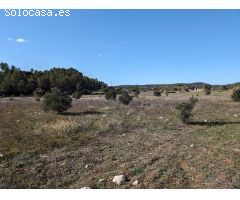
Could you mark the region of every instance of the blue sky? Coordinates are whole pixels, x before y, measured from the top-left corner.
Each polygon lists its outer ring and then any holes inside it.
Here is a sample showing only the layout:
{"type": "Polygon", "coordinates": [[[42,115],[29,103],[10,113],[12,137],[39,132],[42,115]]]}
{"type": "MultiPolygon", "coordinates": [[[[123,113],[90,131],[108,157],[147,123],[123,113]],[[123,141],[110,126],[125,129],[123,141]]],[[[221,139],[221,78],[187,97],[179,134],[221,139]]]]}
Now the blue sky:
{"type": "Polygon", "coordinates": [[[54,67],[74,67],[88,76],[97,78],[109,84],[115,85],[122,84],[142,84],[188,82],[202,81],[214,84],[222,84],[240,81],[240,11],[234,10],[71,10],[70,17],[6,17],[1,9],[0,14],[0,61],[9,63],[25,70],[35,69],[42,70],[54,67]]]}

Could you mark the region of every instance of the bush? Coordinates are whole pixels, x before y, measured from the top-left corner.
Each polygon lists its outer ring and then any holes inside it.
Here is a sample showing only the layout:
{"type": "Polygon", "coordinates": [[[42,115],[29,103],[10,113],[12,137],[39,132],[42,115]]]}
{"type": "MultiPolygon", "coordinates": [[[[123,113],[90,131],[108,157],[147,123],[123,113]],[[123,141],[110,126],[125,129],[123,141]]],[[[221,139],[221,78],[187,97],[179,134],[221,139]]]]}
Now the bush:
{"type": "Polygon", "coordinates": [[[41,97],[44,96],[45,92],[46,91],[39,88],[37,88],[33,93],[33,95],[37,97],[41,97]]]}
{"type": "Polygon", "coordinates": [[[232,101],[239,102],[240,102],[240,89],[236,89],[238,90],[234,90],[231,96],[231,98],[234,100],[232,101]]]}
{"type": "Polygon", "coordinates": [[[13,95],[12,94],[9,98],[9,100],[13,101],[15,96],[13,95]]]}
{"type": "Polygon", "coordinates": [[[112,87],[110,87],[106,89],[105,92],[105,98],[108,100],[116,100],[116,92],[114,88],[112,87]]]}
{"type": "Polygon", "coordinates": [[[125,105],[127,105],[132,101],[132,97],[130,96],[129,95],[127,91],[122,91],[121,97],[120,95],[118,99],[118,100],[125,105]]]}
{"type": "Polygon", "coordinates": [[[72,97],[76,99],[80,99],[81,95],[82,97],[82,92],[78,91],[74,92],[74,94],[73,92],[72,97]]]}
{"type": "Polygon", "coordinates": [[[205,95],[210,95],[211,93],[211,85],[205,85],[204,88],[205,95]]]}
{"type": "Polygon", "coordinates": [[[138,87],[134,87],[136,88],[133,88],[133,92],[135,97],[139,97],[138,96],[140,93],[140,89],[138,87]]]}
{"type": "Polygon", "coordinates": [[[66,93],[62,93],[59,88],[52,88],[51,92],[49,92],[44,95],[43,104],[43,110],[46,111],[52,110],[58,112],[56,113],[61,114],[69,108],[71,107],[72,100],[66,93]]]}
{"type": "Polygon", "coordinates": [[[176,109],[180,111],[180,117],[183,123],[188,124],[191,122],[191,117],[193,116],[192,111],[193,110],[195,106],[198,101],[198,99],[194,97],[192,97],[188,100],[190,101],[184,102],[177,104],[176,109]]]}
{"type": "Polygon", "coordinates": [[[154,90],[154,94],[153,92],[154,96],[159,96],[157,97],[161,96],[161,92],[157,90],[154,90]]]}

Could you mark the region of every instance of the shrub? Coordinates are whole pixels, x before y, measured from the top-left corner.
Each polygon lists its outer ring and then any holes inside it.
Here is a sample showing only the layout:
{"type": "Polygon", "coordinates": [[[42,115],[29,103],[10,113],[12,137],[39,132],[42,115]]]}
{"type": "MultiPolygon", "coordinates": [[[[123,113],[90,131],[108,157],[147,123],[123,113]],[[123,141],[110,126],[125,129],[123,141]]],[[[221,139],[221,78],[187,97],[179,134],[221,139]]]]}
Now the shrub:
{"type": "Polygon", "coordinates": [[[133,88],[133,92],[135,97],[139,97],[138,96],[140,93],[140,89],[138,87],[134,87],[136,88],[133,88]]]}
{"type": "Polygon", "coordinates": [[[9,100],[13,101],[15,96],[13,95],[12,94],[9,98],[9,100]]]}
{"type": "Polygon", "coordinates": [[[158,90],[154,90],[154,94],[153,92],[154,96],[159,96],[157,97],[161,96],[161,92],[158,90]]]}
{"type": "Polygon", "coordinates": [[[239,102],[240,102],[240,89],[236,89],[238,90],[234,90],[231,96],[231,98],[234,100],[232,101],[239,102]]]}
{"type": "Polygon", "coordinates": [[[127,91],[122,91],[121,97],[120,95],[118,99],[118,100],[125,105],[127,105],[132,101],[132,97],[130,96],[129,95],[127,91]]]}
{"type": "Polygon", "coordinates": [[[222,85],[221,88],[221,90],[228,90],[228,87],[226,85],[222,85]]]}
{"type": "Polygon", "coordinates": [[[109,88],[105,90],[105,98],[108,100],[116,100],[116,92],[114,88],[115,87],[109,87],[109,88]]]}
{"type": "Polygon", "coordinates": [[[72,97],[76,99],[80,99],[81,95],[82,97],[82,92],[78,91],[74,92],[74,94],[73,92],[72,97]]]}
{"type": "Polygon", "coordinates": [[[43,90],[39,88],[37,88],[33,93],[33,95],[37,97],[41,97],[45,94],[45,90],[43,90]]]}
{"type": "Polygon", "coordinates": [[[188,124],[191,122],[191,117],[193,116],[192,111],[193,110],[195,106],[198,101],[198,99],[194,97],[192,97],[188,100],[190,101],[184,102],[177,104],[176,109],[180,111],[180,117],[183,123],[188,124]]]}
{"type": "Polygon", "coordinates": [[[49,92],[44,95],[43,104],[43,110],[46,111],[52,110],[58,112],[56,113],[61,114],[69,108],[71,107],[72,100],[66,93],[62,93],[59,88],[52,88],[51,92],[49,92]]]}
{"type": "Polygon", "coordinates": [[[211,85],[205,85],[204,88],[205,95],[210,95],[211,93],[211,85]]]}

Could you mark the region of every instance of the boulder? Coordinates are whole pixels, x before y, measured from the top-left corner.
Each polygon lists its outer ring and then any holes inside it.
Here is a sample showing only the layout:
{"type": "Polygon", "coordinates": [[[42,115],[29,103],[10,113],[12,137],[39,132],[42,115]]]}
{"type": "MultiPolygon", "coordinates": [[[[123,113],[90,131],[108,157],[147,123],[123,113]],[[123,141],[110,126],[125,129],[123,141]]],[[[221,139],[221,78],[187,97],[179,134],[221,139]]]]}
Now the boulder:
{"type": "Polygon", "coordinates": [[[119,176],[115,176],[112,181],[112,182],[118,184],[116,185],[120,185],[126,181],[126,177],[123,175],[117,175],[119,176]]]}

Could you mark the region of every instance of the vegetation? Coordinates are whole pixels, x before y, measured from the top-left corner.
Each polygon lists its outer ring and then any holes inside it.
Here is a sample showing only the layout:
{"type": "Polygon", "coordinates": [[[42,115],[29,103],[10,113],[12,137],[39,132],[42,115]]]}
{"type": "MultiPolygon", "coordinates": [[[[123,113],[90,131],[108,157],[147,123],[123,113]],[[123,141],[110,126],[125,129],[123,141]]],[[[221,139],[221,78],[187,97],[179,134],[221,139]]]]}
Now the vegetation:
{"type": "Polygon", "coordinates": [[[154,96],[159,96],[157,97],[161,96],[161,93],[158,89],[154,89],[154,94],[153,92],[154,96]]]}
{"type": "Polygon", "coordinates": [[[134,89],[132,90],[134,94],[135,98],[136,97],[140,94],[140,90],[139,87],[134,87],[136,88],[132,88],[134,89]]]}
{"type": "Polygon", "coordinates": [[[211,93],[211,85],[207,84],[204,86],[204,89],[205,95],[210,95],[211,93]]]}
{"type": "Polygon", "coordinates": [[[63,68],[54,68],[50,70],[40,71],[33,70],[29,71],[22,71],[14,66],[9,67],[8,63],[0,63],[0,94],[3,94],[7,96],[13,95],[18,96],[21,94],[28,95],[33,95],[42,96],[46,92],[50,92],[51,88],[56,87],[62,91],[71,94],[76,91],[83,91],[84,94],[88,94],[92,92],[100,89],[107,86],[105,83],[101,82],[96,79],[91,79],[83,75],[75,69],[71,68],[67,69],[63,68]]]}
{"type": "Polygon", "coordinates": [[[82,97],[82,92],[78,91],[74,92],[74,94],[73,92],[72,97],[76,99],[80,99],[81,95],[82,97]]]}
{"type": "Polygon", "coordinates": [[[52,92],[48,92],[44,95],[43,104],[43,110],[46,111],[52,110],[57,112],[58,114],[62,114],[64,110],[65,111],[67,110],[71,107],[72,99],[65,93],[67,92],[61,92],[60,89],[56,88],[52,88],[51,91],[52,92]]]}
{"type": "Polygon", "coordinates": [[[184,102],[177,104],[176,109],[180,111],[180,117],[183,123],[188,124],[191,122],[191,117],[193,116],[192,112],[195,106],[198,101],[198,99],[194,97],[192,97],[188,100],[190,101],[184,102]]]}
{"type": "Polygon", "coordinates": [[[239,102],[240,102],[240,89],[235,89],[237,90],[234,90],[231,96],[231,98],[234,100],[232,101],[239,102]]]}
{"type": "Polygon", "coordinates": [[[118,98],[121,103],[125,105],[130,105],[128,104],[132,101],[132,97],[128,94],[128,92],[123,90],[121,96],[118,97],[120,98],[118,98]]]}
{"type": "Polygon", "coordinates": [[[110,87],[108,88],[107,88],[104,90],[105,94],[105,98],[108,100],[116,100],[116,95],[117,95],[116,91],[114,87],[110,87]]]}

